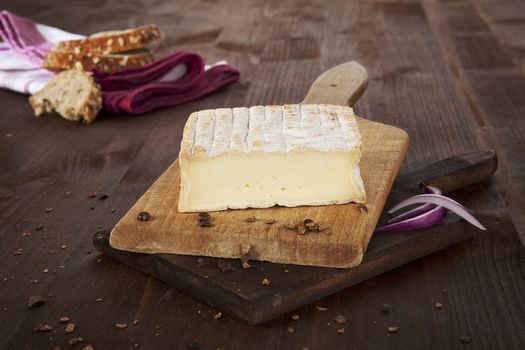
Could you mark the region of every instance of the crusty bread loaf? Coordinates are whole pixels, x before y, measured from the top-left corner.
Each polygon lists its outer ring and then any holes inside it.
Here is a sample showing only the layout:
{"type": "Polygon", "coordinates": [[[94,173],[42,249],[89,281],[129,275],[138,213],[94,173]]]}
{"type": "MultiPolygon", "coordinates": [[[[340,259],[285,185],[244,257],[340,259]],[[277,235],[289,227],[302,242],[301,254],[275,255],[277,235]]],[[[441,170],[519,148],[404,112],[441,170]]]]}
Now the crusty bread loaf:
{"type": "Polygon", "coordinates": [[[136,28],[118,31],[107,31],[94,34],[84,39],[67,41],[63,41],[56,43],[52,49],[54,51],[60,51],[71,52],[77,54],[89,53],[93,55],[97,54],[102,55],[124,52],[144,47],[152,42],[157,41],[163,38],[163,34],[154,24],[148,24],[136,28]]]}
{"type": "Polygon", "coordinates": [[[95,83],[91,74],[77,69],[73,69],[59,73],[48,82],[43,89],[29,98],[29,102],[35,111],[35,115],[38,116],[44,112],[49,112],[56,111],[66,119],[73,121],[82,121],[87,124],[91,123],[95,118],[97,114],[102,107],[102,99],[100,86],[95,83]]]}
{"type": "Polygon", "coordinates": [[[65,70],[75,68],[83,70],[87,70],[96,69],[101,72],[106,73],[110,73],[128,67],[140,66],[148,63],[153,60],[153,53],[149,50],[144,48],[122,53],[102,55],[103,54],[93,54],[86,52],[77,54],[77,53],[61,51],[50,51],[45,55],[43,63],[44,68],[52,70],[65,70]]]}

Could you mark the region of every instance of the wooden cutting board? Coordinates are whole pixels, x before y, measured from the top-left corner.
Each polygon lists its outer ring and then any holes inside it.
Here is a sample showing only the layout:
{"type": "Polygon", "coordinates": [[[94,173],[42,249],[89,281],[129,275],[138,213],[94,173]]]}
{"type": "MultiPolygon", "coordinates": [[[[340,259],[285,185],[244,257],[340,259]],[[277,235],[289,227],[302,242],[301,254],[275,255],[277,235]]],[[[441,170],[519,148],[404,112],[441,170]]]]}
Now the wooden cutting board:
{"type": "MultiPolygon", "coordinates": [[[[111,232],[110,243],[113,248],[134,252],[151,253],[166,253],[233,258],[240,256],[240,245],[248,243],[252,246],[252,259],[280,263],[345,268],[359,265],[407,150],[408,136],[403,130],[380,123],[358,118],[358,124],[362,136],[363,150],[361,162],[361,171],[367,194],[367,201],[365,209],[356,204],[293,208],[277,207],[261,209],[230,210],[211,213],[214,227],[199,227],[197,213],[180,213],[177,209],[180,187],[180,169],[177,161],[171,165],[118,223],[111,232]],[[290,223],[301,222],[305,219],[311,219],[328,229],[324,233],[300,235],[285,226],[290,223]],[[137,220],[138,212],[146,211],[151,214],[152,220],[145,222],[137,220]],[[256,222],[248,222],[244,219],[254,216],[256,222]]],[[[314,82],[303,103],[321,103],[351,105],[361,96],[367,86],[367,74],[365,69],[356,62],[349,62],[328,70],[314,82]]]]}
{"type": "MultiPolygon", "coordinates": [[[[327,268],[308,266],[278,264],[267,262],[252,262],[252,268],[242,269],[240,259],[228,259],[169,254],[150,254],[136,253],[114,249],[110,246],[108,233],[101,232],[94,235],[93,240],[98,250],[112,258],[150,275],[250,324],[258,324],[279,316],[409,262],[471,237],[476,229],[462,222],[455,215],[447,215],[445,221],[437,226],[410,232],[374,234],[361,265],[351,269],[327,268]],[[271,281],[270,285],[260,284],[264,278],[271,281]]],[[[424,168],[397,178],[387,202],[387,207],[419,192],[419,185],[423,182],[440,188],[446,193],[478,182],[491,176],[497,168],[497,159],[494,151],[481,151],[456,156],[430,165],[424,168]]],[[[472,189],[454,193],[458,200],[472,196],[472,189]]],[[[384,223],[388,215],[383,215],[379,221],[384,223]]],[[[485,223],[491,223],[494,218],[486,220],[480,219],[485,223]]],[[[479,186],[475,191],[482,191],[483,187],[479,186]]]]}

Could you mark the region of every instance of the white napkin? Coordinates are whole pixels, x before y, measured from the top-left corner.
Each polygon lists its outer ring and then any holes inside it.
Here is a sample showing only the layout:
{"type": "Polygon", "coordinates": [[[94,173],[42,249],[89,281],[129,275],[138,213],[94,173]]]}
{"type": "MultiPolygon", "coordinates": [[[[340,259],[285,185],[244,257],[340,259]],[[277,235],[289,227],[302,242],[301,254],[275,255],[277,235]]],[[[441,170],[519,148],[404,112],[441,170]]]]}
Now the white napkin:
{"type": "Polygon", "coordinates": [[[41,68],[43,56],[48,49],[56,42],[66,40],[72,40],[84,38],[83,36],[66,32],[62,30],[33,22],[28,19],[16,16],[8,11],[0,11],[0,38],[4,41],[0,43],[0,88],[3,88],[27,94],[32,94],[38,91],[44,86],[47,81],[53,77],[54,73],[41,68]]]}

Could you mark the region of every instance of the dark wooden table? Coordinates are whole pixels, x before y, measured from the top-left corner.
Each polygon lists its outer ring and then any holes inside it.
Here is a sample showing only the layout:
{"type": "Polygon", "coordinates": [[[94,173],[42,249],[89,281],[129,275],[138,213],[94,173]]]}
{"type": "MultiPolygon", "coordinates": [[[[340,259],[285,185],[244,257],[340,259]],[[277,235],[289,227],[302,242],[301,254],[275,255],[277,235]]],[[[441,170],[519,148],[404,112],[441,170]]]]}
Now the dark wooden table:
{"type": "Polygon", "coordinates": [[[242,71],[242,81],[199,101],[137,117],[101,115],[92,126],[70,123],[58,117],[34,118],[25,96],[0,90],[0,161],[0,236],[3,242],[0,257],[0,349],[50,349],[57,345],[65,349],[70,338],[83,337],[78,349],[90,344],[96,349],[184,349],[196,344],[205,349],[399,349],[418,348],[525,349],[525,252],[518,236],[525,237],[525,3],[519,0],[395,1],[212,1],[48,1],[3,0],[2,7],[38,21],[83,34],[155,22],[168,36],[158,49],[159,55],[183,48],[200,52],[209,63],[223,58],[242,71]],[[182,128],[188,115],[194,110],[215,107],[301,101],[310,83],[325,69],[348,60],[358,60],[370,71],[370,85],[356,107],[360,116],[401,127],[410,134],[411,144],[402,173],[456,153],[486,148],[496,148],[501,163],[494,180],[469,189],[472,196],[468,203],[492,229],[470,240],[402,267],[299,310],[300,320],[283,317],[254,328],[227,316],[215,320],[217,311],[147,276],[97,254],[90,240],[96,230],[109,229],[177,156],[182,128]],[[34,294],[44,296],[46,305],[27,310],[27,299],[34,294]],[[333,318],[340,313],[346,317],[345,334],[339,334],[333,318]],[[66,335],[60,316],[68,316],[77,328],[66,335]],[[50,323],[56,332],[32,332],[39,323],[50,323]],[[89,191],[108,194],[108,199],[87,198],[89,191]],[[381,303],[393,305],[388,315],[381,312],[381,303]],[[397,333],[388,334],[388,326],[400,327],[397,333]],[[116,329],[115,323],[128,323],[125,329],[116,329]],[[316,306],[329,308],[321,312],[316,306]]]}

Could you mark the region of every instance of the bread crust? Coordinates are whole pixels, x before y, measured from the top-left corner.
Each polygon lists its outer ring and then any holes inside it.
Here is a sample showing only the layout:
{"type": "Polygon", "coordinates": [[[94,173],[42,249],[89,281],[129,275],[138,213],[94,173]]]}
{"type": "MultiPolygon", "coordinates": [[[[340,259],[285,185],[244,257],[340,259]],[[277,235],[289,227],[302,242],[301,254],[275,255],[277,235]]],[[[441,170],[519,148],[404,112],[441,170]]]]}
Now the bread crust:
{"type": "Polygon", "coordinates": [[[130,29],[118,31],[109,31],[96,33],[84,39],[77,40],[63,41],[56,43],[51,51],[60,51],[71,52],[78,55],[86,53],[104,55],[124,52],[129,51],[143,47],[153,42],[161,40],[164,36],[162,32],[153,24],[147,24],[142,26],[130,29]]]}
{"type": "Polygon", "coordinates": [[[96,117],[102,106],[102,95],[100,86],[94,80],[90,73],[75,69],[64,71],[58,74],[49,81],[42,90],[30,97],[29,101],[35,112],[35,116],[39,116],[45,112],[49,113],[55,111],[67,120],[74,121],[81,121],[86,124],[90,124],[96,117]],[[69,106],[64,100],[68,94],[73,96],[80,88],[85,92],[80,96],[81,100],[73,106],[69,106]],[[67,84],[70,80],[75,80],[75,84],[67,84]],[[70,90],[65,87],[71,86],[70,90]]]}
{"type": "Polygon", "coordinates": [[[111,73],[127,67],[141,66],[150,62],[154,59],[153,53],[147,49],[138,49],[126,53],[102,55],[103,54],[93,54],[86,52],[77,54],[77,53],[61,51],[50,51],[45,55],[43,63],[43,68],[51,70],[65,70],[74,68],[88,71],[94,69],[104,73],[111,73]]]}

